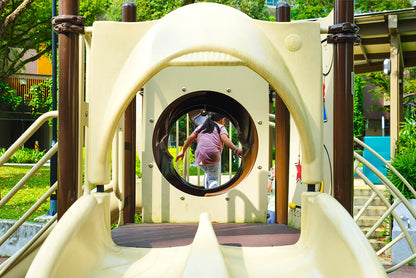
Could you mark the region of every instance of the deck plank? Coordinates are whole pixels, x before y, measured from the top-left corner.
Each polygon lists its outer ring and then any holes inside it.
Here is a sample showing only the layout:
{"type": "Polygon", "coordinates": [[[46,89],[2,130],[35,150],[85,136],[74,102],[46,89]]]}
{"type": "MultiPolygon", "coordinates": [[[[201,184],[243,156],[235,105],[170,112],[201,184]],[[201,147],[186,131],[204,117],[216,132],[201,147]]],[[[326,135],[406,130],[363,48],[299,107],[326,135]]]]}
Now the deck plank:
{"type": "MultiPolygon", "coordinates": [[[[163,223],[161,224],[128,224],[112,230],[112,238],[117,245],[128,247],[142,247],[146,248],[157,247],[166,247],[183,246],[191,244],[197,230],[198,224],[194,223],[163,223]]],[[[291,245],[297,242],[300,235],[300,231],[285,225],[279,224],[259,224],[249,223],[245,224],[225,223],[213,223],[213,227],[220,244],[236,246],[254,247],[273,246],[291,245]]]]}

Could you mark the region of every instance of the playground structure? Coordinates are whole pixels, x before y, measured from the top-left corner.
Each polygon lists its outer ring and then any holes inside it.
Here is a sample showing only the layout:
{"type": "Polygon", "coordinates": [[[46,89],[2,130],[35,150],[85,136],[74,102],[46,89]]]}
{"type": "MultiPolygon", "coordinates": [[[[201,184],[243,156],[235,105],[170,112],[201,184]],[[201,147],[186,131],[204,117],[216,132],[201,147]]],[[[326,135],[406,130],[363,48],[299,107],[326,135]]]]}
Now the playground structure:
{"type": "MultiPolygon", "coordinates": [[[[372,249],[349,215],[333,198],[326,194],[312,193],[305,195],[302,204],[302,233],[298,243],[288,246],[261,248],[228,247],[219,245],[209,222],[265,222],[267,200],[267,173],[270,166],[269,83],[288,108],[298,130],[302,148],[302,183],[312,185],[331,182],[325,182],[323,150],[322,73],[330,67],[331,59],[322,61],[321,30],[326,30],[324,22],[273,23],[256,21],[231,8],[214,4],[197,4],[178,9],[160,20],[142,23],[97,22],[86,32],[87,58],[86,100],[81,105],[81,122],[87,126],[86,139],[86,179],[83,196],[64,214],[40,249],[28,272],[28,277],[125,277],[141,275],[146,276],[193,277],[201,273],[200,258],[205,262],[204,274],[211,276],[230,277],[286,277],[294,275],[332,277],[336,272],[339,277],[385,277],[385,273],[372,249]],[[111,159],[111,147],[122,145],[123,114],[131,100],[144,87],[143,106],[143,117],[139,123],[141,129],[138,143],[142,166],[141,196],[144,222],[200,222],[194,242],[189,246],[162,249],[122,248],[112,242],[110,234],[111,193],[90,193],[90,186],[95,184],[100,192],[105,185],[112,185],[116,196],[123,192],[122,183],[117,183],[116,158],[111,159]],[[166,136],[173,124],[181,115],[200,108],[224,113],[238,130],[240,141],[246,152],[237,175],[218,189],[205,190],[186,183],[172,167],[171,158],[166,149],[166,136]],[[336,260],[336,254],[350,254],[341,262],[336,260]],[[228,21],[210,21],[214,16],[228,21]],[[332,246],[331,251],[323,246],[332,246]]],[[[332,81],[329,74],[326,81],[328,89],[332,81]]]]}

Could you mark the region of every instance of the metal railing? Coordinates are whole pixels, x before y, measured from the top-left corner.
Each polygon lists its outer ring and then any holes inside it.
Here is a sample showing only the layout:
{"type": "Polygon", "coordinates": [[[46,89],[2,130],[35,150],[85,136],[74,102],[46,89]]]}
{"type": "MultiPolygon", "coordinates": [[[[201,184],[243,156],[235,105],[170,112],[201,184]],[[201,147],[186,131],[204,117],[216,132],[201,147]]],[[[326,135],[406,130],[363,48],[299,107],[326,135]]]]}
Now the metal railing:
{"type": "MultiPolygon", "coordinates": [[[[378,197],[387,209],[383,214],[369,230],[364,234],[368,239],[375,233],[377,229],[383,225],[385,221],[391,221],[394,219],[401,231],[400,235],[395,238],[391,241],[386,243],[384,247],[376,251],[376,255],[380,256],[384,254],[402,239],[405,238],[410,249],[411,254],[395,265],[385,270],[388,273],[393,272],[408,263],[416,259],[416,247],[407,228],[407,223],[404,223],[402,219],[395,210],[399,204],[403,204],[415,220],[416,218],[416,211],[404,196],[388,178],[362,156],[355,152],[354,153],[354,159],[355,157],[354,168],[355,174],[365,182],[370,187],[373,192],[368,200],[359,211],[354,218],[357,223],[369,208],[372,202],[378,197]],[[360,171],[358,169],[358,165],[361,163],[375,174],[380,180],[385,187],[388,193],[387,195],[392,197],[392,201],[386,197],[386,193],[381,191],[373,182],[360,171]]],[[[386,167],[400,179],[412,193],[416,196],[416,192],[412,187],[393,166],[370,147],[355,137],[354,142],[362,146],[373,154],[384,163],[386,167]]],[[[391,237],[393,231],[389,231],[391,237]]]]}
{"type": "Polygon", "coordinates": [[[58,116],[58,111],[50,111],[40,116],[15,142],[12,146],[10,146],[6,152],[0,157],[0,168],[26,141],[46,122],[46,121],[52,118],[57,118],[58,116]]]}
{"type": "MultiPolygon", "coordinates": [[[[58,117],[58,111],[51,111],[42,115],[30,126],[0,158],[0,167],[38,130],[47,120],[58,117]]],[[[0,210],[27,182],[58,150],[58,143],[56,143],[19,181],[0,201],[0,210]]],[[[0,237],[0,245],[1,245],[16,232],[33,213],[57,190],[58,186],[57,182],[49,188],[14,224],[7,232],[0,237]]],[[[25,253],[42,234],[50,227],[52,223],[56,221],[56,216],[51,218],[44,228],[39,231],[30,242],[29,242],[16,253],[5,263],[0,266],[0,275],[10,266],[12,265],[14,261],[18,260],[19,254],[25,253]]]]}

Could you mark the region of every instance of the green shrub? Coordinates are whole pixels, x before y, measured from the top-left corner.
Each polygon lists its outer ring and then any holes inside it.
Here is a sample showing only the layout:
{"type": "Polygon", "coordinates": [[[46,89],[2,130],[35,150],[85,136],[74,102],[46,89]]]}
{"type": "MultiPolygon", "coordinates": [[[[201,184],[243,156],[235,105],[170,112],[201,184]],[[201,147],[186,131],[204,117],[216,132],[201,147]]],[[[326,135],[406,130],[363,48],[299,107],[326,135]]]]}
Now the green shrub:
{"type": "MultiPolygon", "coordinates": [[[[391,163],[394,168],[410,183],[412,187],[416,189],[416,171],[414,171],[416,164],[416,117],[415,116],[408,118],[406,118],[404,124],[403,122],[400,131],[399,138],[396,144],[396,156],[393,158],[391,163]]],[[[392,171],[388,170],[388,176],[390,180],[402,193],[407,199],[416,198],[407,188],[405,185],[392,171]]]]}
{"type": "Polygon", "coordinates": [[[139,158],[137,154],[136,155],[136,168],[135,166],[136,171],[136,175],[140,178],[142,177],[141,168],[141,163],[139,158]]]}
{"type": "MultiPolygon", "coordinates": [[[[173,158],[173,162],[175,166],[175,168],[179,175],[183,176],[183,161],[182,159],[178,161],[177,166],[176,168],[175,158],[176,160],[176,148],[174,147],[171,148],[169,148],[169,152],[173,158]]],[[[191,150],[191,146],[188,150],[189,151],[189,155],[190,163],[192,164],[195,160],[194,154],[191,150]]],[[[179,146],[178,149],[178,153],[182,150],[182,146],[179,146]]],[[[191,167],[190,172],[191,176],[193,172],[191,167]]]]}
{"type": "MultiPolygon", "coordinates": [[[[391,163],[394,168],[409,182],[414,189],[416,189],[416,149],[407,149],[407,151],[397,154],[391,163]]],[[[407,199],[411,199],[416,198],[407,188],[405,184],[390,170],[388,170],[388,175],[390,180],[400,191],[407,199]]]]}
{"type": "Polygon", "coordinates": [[[354,89],[355,91],[353,101],[354,116],[353,135],[359,139],[360,139],[364,136],[365,128],[365,119],[363,115],[363,98],[364,88],[367,83],[367,82],[363,77],[363,75],[356,75],[354,81],[354,89]]]}
{"type": "Polygon", "coordinates": [[[35,116],[39,113],[44,113],[48,111],[51,111],[52,107],[52,94],[50,93],[52,85],[52,79],[48,79],[36,85],[31,86],[29,92],[28,92],[32,97],[28,104],[33,116],[35,116]]]}
{"type": "Polygon", "coordinates": [[[413,117],[407,118],[406,119],[404,123],[402,123],[398,141],[397,140],[396,149],[396,153],[398,154],[403,153],[409,150],[410,149],[411,150],[416,148],[416,119],[413,115],[413,117]]]}
{"type": "Polygon", "coordinates": [[[12,111],[17,111],[20,106],[24,103],[23,98],[15,94],[15,90],[11,88],[9,84],[0,82],[0,108],[1,110],[12,111]]]}
{"type": "MultiPolygon", "coordinates": [[[[16,151],[10,158],[7,162],[8,163],[36,163],[42,158],[46,151],[42,151],[31,149],[25,148],[21,148],[16,151]]],[[[1,150],[0,148],[0,156],[4,154],[6,150],[6,149],[2,148],[1,150]]]]}

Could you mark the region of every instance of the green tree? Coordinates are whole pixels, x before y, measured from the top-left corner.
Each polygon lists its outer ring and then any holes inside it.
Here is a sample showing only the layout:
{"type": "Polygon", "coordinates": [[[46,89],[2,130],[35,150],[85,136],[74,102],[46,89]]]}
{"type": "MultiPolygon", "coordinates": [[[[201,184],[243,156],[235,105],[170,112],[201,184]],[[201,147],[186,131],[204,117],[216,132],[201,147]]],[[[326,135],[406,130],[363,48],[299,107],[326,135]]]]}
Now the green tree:
{"type": "Polygon", "coordinates": [[[364,88],[367,82],[364,78],[363,75],[356,75],[354,81],[354,100],[353,104],[354,112],[354,120],[353,133],[354,137],[356,137],[360,139],[364,136],[365,126],[365,120],[363,114],[363,98],[364,88]]]}
{"type": "MultiPolygon", "coordinates": [[[[0,5],[0,82],[9,76],[20,71],[28,63],[36,60],[40,57],[50,52],[51,48],[51,0],[17,0],[13,1],[7,0],[1,0],[0,5]]],[[[92,24],[108,5],[109,0],[80,0],[80,15],[86,17],[87,24],[92,24]]]]}
{"type": "MultiPolygon", "coordinates": [[[[295,20],[324,17],[327,16],[334,7],[334,0],[289,0],[287,1],[291,6],[291,16],[292,20],[295,20]]],[[[391,0],[387,1],[377,0],[355,0],[355,13],[365,13],[400,9],[407,8],[411,8],[410,2],[406,0],[391,0]]]]}
{"type": "MultiPolygon", "coordinates": [[[[245,13],[251,17],[257,19],[268,20],[268,14],[264,4],[264,0],[222,0],[204,1],[174,0],[170,1],[158,0],[149,1],[133,0],[133,1],[137,6],[137,21],[146,21],[159,19],[168,13],[182,6],[196,2],[213,2],[226,5],[231,6],[245,13]]],[[[121,21],[121,8],[125,0],[113,0],[110,5],[106,13],[105,18],[112,21],[121,21]]]]}

